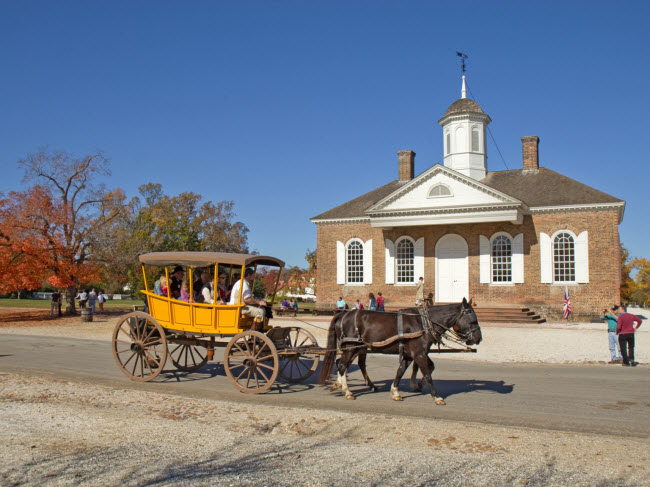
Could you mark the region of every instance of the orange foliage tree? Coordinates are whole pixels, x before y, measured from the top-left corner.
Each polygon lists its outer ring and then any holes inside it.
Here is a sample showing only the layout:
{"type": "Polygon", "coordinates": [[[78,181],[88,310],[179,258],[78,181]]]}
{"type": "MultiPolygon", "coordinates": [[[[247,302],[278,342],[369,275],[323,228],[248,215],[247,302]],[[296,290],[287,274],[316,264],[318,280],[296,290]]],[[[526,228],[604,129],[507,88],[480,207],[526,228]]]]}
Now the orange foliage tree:
{"type": "Polygon", "coordinates": [[[108,161],[100,152],[77,159],[64,152],[49,152],[44,149],[18,162],[25,170],[25,182],[35,181],[32,187],[22,192],[11,192],[7,197],[0,199],[0,292],[39,288],[45,280],[55,287],[65,288],[68,313],[75,313],[74,300],[77,286],[98,279],[100,275],[100,267],[94,259],[93,236],[102,231],[124,208],[124,196],[121,190],[107,191],[101,186],[95,186],[93,178],[96,174],[108,174],[108,161]]]}

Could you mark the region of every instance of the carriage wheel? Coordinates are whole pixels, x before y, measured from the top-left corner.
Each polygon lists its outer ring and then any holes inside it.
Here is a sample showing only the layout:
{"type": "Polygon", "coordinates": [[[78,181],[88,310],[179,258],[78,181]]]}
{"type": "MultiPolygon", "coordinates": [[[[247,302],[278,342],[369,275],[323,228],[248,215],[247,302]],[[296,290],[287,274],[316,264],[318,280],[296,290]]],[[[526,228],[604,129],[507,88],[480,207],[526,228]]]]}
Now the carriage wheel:
{"type": "MultiPolygon", "coordinates": [[[[301,352],[282,354],[280,356],[279,376],[288,381],[288,382],[295,383],[301,382],[309,378],[317,369],[320,359],[320,355],[313,353],[302,351],[301,352]]],[[[286,339],[286,348],[290,349],[303,348],[310,348],[319,347],[313,334],[306,330],[299,327],[291,327],[288,335],[286,339]]]]}
{"type": "Polygon", "coordinates": [[[224,367],[229,380],[242,392],[254,394],[265,392],[272,386],[277,376],[279,360],[277,350],[269,338],[256,331],[248,330],[233,337],[226,347],[224,358],[224,367]]]}
{"type": "Polygon", "coordinates": [[[208,362],[208,357],[207,350],[202,351],[203,347],[185,344],[171,343],[169,346],[169,355],[172,360],[173,365],[178,369],[185,372],[190,372],[198,370],[208,362]]]}
{"type": "Polygon", "coordinates": [[[113,332],[112,345],[114,359],[122,372],[133,381],[150,381],[159,375],[165,365],[167,357],[167,342],[164,330],[153,317],[143,312],[134,312],[126,315],[118,322],[113,332]]]}

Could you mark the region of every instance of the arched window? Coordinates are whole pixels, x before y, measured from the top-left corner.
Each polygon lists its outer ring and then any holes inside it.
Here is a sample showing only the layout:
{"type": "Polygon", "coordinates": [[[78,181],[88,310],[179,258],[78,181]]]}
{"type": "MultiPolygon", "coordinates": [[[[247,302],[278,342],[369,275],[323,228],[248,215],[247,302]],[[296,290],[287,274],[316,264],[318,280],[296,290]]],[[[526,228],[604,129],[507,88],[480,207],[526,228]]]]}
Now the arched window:
{"type": "Polygon", "coordinates": [[[414,283],[414,244],[410,239],[404,238],[397,243],[396,255],[397,273],[397,283],[414,283]]]}
{"type": "Polygon", "coordinates": [[[445,185],[441,184],[437,184],[431,189],[429,193],[429,197],[438,197],[451,196],[452,194],[450,188],[445,185]]]}
{"type": "Polygon", "coordinates": [[[346,267],[347,283],[364,283],[363,268],[363,243],[357,240],[354,240],[348,243],[346,254],[346,267]]]}
{"type": "Polygon", "coordinates": [[[576,278],[575,269],[575,243],[574,238],[569,232],[561,232],[553,239],[553,258],[554,282],[575,282],[576,278]]]}
{"type": "Polygon", "coordinates": [[[510,238],[505,235],[499,235],[492,241],[492,253],[491,257],[492,265],[492,282],[512,282],[512,243],[510,238]]]}
{"type": "Polygon", "coordinates": [[[446,154],[450,154],[451,150],[451,144],[450,135],[448,132],[446,135],[446,154]]]}
{"type": "Polygon", "coordinates": [[[471,145],[471,151],[474,152],[479,152],[479,132],[478,128],[473,128],[472,130],[471,145]]]}

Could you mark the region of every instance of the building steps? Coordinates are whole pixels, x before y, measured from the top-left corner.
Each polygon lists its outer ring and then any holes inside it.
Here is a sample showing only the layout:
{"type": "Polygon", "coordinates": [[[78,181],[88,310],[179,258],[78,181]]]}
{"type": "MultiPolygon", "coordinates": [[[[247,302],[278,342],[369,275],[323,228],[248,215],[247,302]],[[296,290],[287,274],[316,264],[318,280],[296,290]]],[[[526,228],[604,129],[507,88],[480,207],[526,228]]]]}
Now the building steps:
{"type": "Polygon", "coordinates": [[[489,306],[487,307],[475,306],[474,311],[477,316],[479,323],[487,323],[491,322],[496,323],[540,324],[546,322],[546,320],[528,308],[523,306],[520,307],[506,306],[501,307],[497,306],[489,306]]]}

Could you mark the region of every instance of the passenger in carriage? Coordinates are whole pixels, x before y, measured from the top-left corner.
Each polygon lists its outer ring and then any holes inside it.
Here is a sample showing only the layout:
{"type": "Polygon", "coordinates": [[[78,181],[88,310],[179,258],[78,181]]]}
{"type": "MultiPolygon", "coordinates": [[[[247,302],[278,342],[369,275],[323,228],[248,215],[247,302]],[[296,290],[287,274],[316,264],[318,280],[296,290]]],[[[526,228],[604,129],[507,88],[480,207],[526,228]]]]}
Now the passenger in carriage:
{"type": "Polygon", "coordinates": [[[181,289],[183,279],[184,275],[184,269],[180,266],[175,266],[169,287],[170,296],[176,299],[180,299],[181,289]]]}
{"type": "Polygon", "coordinates": [[[218,286],[219,300],[220,304],[225,304],[228,300],[230,293],[227,288],[226,281],[227,276],[223,273],[219,273],[217,288],[218,286]]]}
{"type": "Polygon", "coordinates": [[[201,302],[208,304],[214,304],[214,292],[211,275],[207,272],[202,272],[201,275],[202,286],[201,289],[201,298],[202,298],[201,302]]]}
{"type": "Polygon", "coordinates": [[[167,296],[167,284],[166,277],[162,276],[155,282],[154,287],[154,293],[161,296],[167,296]]]}
{"type": "Polygon", "coordinates": [[[193,294],[194,294],[193,298],[194,302],[202,302],[202,296],[201,291],[202,293],[203,282],[201,278],[202,271],[198,268],[193,270],[193,275],[197,278],[193,282],[193,294]]]}
{"type": "Polygon", "coordinates": [[[190,295],[188,282],[184,279],[181,286],[180,299],[185,302],[190,302],[190,295]]]}
{"type": "Polygon", "coordinates": [[[254,283],[255,273],[253,269],[247,268],[244,273],[244,278],[237,281],[233,287],[230,298],[229,305],[238,304],[239,294],[241,288],[241,294],[242,302],[246,305],[241,308],[241,314],[252,316],[257,324],[264,320],[266,314],[263,306],[267,306],[267,302],[263,300],[258,300],[254,298],[252,291],[252,287],[254,283]]]}

